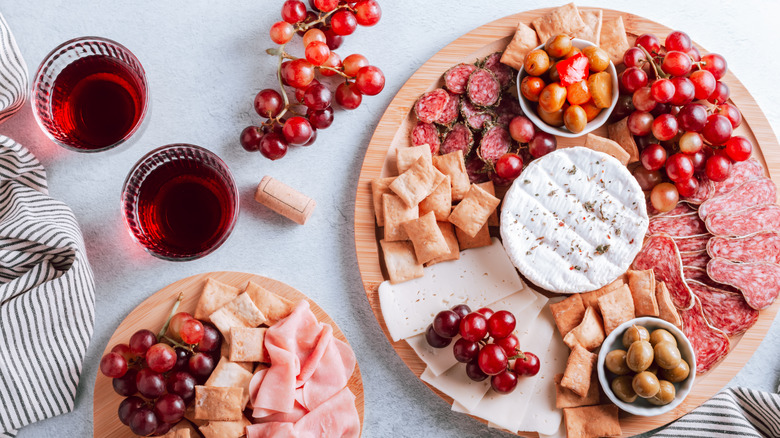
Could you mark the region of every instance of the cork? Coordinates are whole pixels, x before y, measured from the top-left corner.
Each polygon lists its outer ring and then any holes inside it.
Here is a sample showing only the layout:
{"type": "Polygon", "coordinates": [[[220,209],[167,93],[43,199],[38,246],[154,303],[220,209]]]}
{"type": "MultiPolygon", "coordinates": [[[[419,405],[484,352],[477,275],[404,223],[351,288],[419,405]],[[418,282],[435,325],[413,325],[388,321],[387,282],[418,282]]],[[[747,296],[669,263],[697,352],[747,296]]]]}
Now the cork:
{"type": "Polygon", "coordinates": [[[257,188],[255,195],[255,200],[281,215],[303,226],[314,210],[316,203],[313,199],[301,193],[287,185],[269,176],[264,176],[257,188]]]}

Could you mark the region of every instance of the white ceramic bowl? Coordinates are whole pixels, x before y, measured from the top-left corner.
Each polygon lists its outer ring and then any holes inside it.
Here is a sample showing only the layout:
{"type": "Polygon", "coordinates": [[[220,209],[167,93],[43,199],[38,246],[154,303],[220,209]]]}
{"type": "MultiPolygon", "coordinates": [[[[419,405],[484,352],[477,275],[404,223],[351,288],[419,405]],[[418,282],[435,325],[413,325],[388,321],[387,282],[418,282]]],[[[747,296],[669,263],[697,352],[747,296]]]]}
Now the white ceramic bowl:
{"type": "Polygon", "coordinates": [[[653,317],[639,317],[623,323],[609,334],[602,345],[598,356],[597,367],[598,376],[602,389],[611,401],[621,409],[629,413],[640,416],[654,416],[663,414],[675,408],[686,398],[693,386],[696,373],[695,355],[692,346],[681,330],[666,321],[653,317]],[[609,383],[617,376],[607,370],[605,366],[605,359],[608,352],[617,349],[623,349],[622,338],[625,331],[633,325],[642,325],[651,332],[656,329],[665,329],[675,336],[682,357],[690,366],[690,373],[687,379],[682,382],[674,384],[676,391],[675,399],[671,403],[661,406],[652,405],[645,399],[638,397],[634,403],[626,403],[619,399],[612,391],[609,383]]]}
{"type": "MultiPolygon", "coordinates": [[[[557,127],[552,126],[544,122],[537,114],[535,108],[535,103],[525,99],[520,91],[521,80],[527,75],[522,67],[519,73],[517,81],[517,91],[519,102],[524,113],[532,122],[539,129],[552,135],[571,138],[583,136],[604,125],[617,104],[619,94],[617,73],[614,64],[610,61],[608,68],[606,70],[610,75],[612,79],[612,86],[613,94],[610,107],[603,109],[599,115],[594,119],[586,124],[585,129],[578,133],[574,133],[568,130],[565,126],[557,127]]],[[[595,45],[592,42],[576,38],[572,40],[573,46],[581,49],[586,47],[595,45]]],[[[537,49],[544,49],[544,43],[536,48],[537,49]]]]}

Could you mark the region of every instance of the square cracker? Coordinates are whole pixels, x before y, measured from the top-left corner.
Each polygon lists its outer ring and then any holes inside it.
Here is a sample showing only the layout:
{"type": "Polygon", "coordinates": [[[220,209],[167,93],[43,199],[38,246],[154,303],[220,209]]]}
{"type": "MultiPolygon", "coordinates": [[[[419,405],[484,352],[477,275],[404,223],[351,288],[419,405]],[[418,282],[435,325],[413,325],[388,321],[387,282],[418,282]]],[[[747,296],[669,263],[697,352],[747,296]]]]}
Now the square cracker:
{"type": "Polygon", "coordinates": [[[450,176],[452,192],[452,200],[459,201],[465,197],[470,187],[470,180],[466,169],[462,150],[458,150],[447,154],[433,157],[433,165],[441,172],[445,175],[450,176]]]}
{"type": "Polygon", "coordinates": [[[389,186],[396,177],[389,177],[387,178],[378,178],[371,181],[371,185],[374,211],[378,227],[383,227],[384,225],[383,194],[391,194],[392,192],[389,188],[389,186]]]}
{"type": "Polygon", "coordinates": [[[450,176],[445,175],[445,177],[433,192],[427,197],[421,201],[418,207],[419,209],[419,215],[422,216],[432,211],[435,215],[437,220],[444,221],[448,219],[452,206],[452,202],[450,176]]]}
{"type": "Polygon", "coordinates": [[[402,224],[414,247],[415,253],[418,263],[426,263],[438,257],[449,254],[450,250],[448,245],[439,227],[434,213],[430,212],[425,215],[402,224]]]}
{"type": "Polygon", "coordinates": [[[587,25],[583,29],[572,34],[576,38],[582,39],[593,42],[597,47],[600,41],[600,37],[602,25],[602,10],[599,10],[593,11],[580,11],[580,15],[583,21],[587,25]]]}
{"type": "Polygon", "coordinates": [[[519,70],[523,67],[526,54],[536,47],[540,45],[539,39],[537,33],[530,27],[523,22],[519,22],[514,35],[512,39],[505,49],[501,57],[500,62],[513,68],[519,70]]]}
{"type": "Polygon", "coordinates": [[[242,294],[210,315],[210,319],[223,335],[228,342],[230,338],[230,329],[233,327],[256,327],[265,322],[267,317],[259,310],[247,293],[242,294]]]}
{"type": "Polygon", "coordinates": [[[384,233],[384,240],[391,241],[397,241],[408,240],[408,236],[401,225],[403,223],[409,220],[417,218],[419,214],[419,210],[418,206],[408,207],[402,199],[393,194],[383,194],[384,233]]]}
{"type": "Polygon", "coordinates": [[[631,291],[634,303],[635,313],[636,317],[643,316],[659,316],[659,310],[656,298],[656,282],[653,270],[649,269],[640,271],[634,270],[627,271],[628,285],[631,291]]]}
{"type": "Polygon", "coordinates": [[[618,414],[618,406],[611,404],[601,405],[568,408],[564,408],[564,425],[567,438],[585,438],[608,437],[621,436],[622,432],[619,421],[618,414]]]}
{"type": "Polygon", "coordinates": [[[460,257],[460,251],[455,229],[449,222],[436,222],[449,248],[449,253],[433,259],[425,264],[426,267],[440,262],[454,260],[458,260],[460,257]]]}
{"type": "Polygon", "coordinates": [[[225,284],[211,278],[207,278],[197,305],[194,315],[195,319],[207,320],[212,313],[235,298],[240,294],[240,289],[236,287],[225,284]]]}
{"type": "Polygon", "coordinates": [[[490,215],[496,208],[499,204],[500,200],[475,184],[472,184],[467,194],[461,202],[454,208],[449,217],[448,221],[457,227],[471,237],[475,237],[482,227],[485,226],[490,215]]]}
{"type": "Polygon", "coordinates": [[[185,422],[180,422],[175,425],[165,434],[159,438],[191,438],[197,436],[195,426],[189,421],[183,421],[185,422]]]}
{"type": "Polygon", "coordinates": [[[600,399],[599,385],[596,371],[591,374],[591,382],[586,396],[582,397],[576,394],[570,390],[561,386],[560,383],[564,374],[556,374],[554,378],[556,386],[556,408],[559,409],[583,406],[595,405],[599,403],[600,399]]]}
{"type": "Polygon", "coordinates": [[[242,399],[242,408],[249,400],[249,384],[254,374],[245,369],[243,366],[231,361],[227,357],[222,357],[210,376],[204,385],[210,387],[229,387],[240,388],[243,390],[242,399]]]}
{"type": "Polygon", "coordinates": [[[255,328],[239,327],[232,327],[230,331],[229,356],[230,361],[235,362],[269,362],[268,352],[264,347],[264,339],[267,328],[259,327],[255,328]]]}
{"type": "Polygon", "coordinates": [[[583,302],[586,307],[594,307],[598,312],[598,298],[609,293],[626,284],[624,276],[626,275],[622,275],[615,280],[599,289],[593,291],[587,292],[581,294],[583,302]]]}
{"type": "Polygon", "coordinates": [[[623,285],[617,289],[599,298],[598,301],[604,324],[604,328],[607,335],[621,324],[635,317],[634,306],[633,299],[628,285],[623,285]]]}
{"type": "Polygon", "coordinates": [[[385,267],[386,266],[391,284],[396,284],[424,276],[423,265],[417,261],[413,245],[410,241],[403,241],[391,242],[384,240],[379,241],[384,254],[385,267]]]}
{"type": "Polygon", "coordinates": [[[627,37],[623,21],[622,16],[618,17],[602,24],[599,46],[609,54],[611,60],[616,66],[622,62],[625,51],[630,48],[627,37]]]}
{"type": "Polygon", "coordinates": [[[639,153],[637,145],[632,134],[627,127],[628,117],[626,117],[616,122],[608,125],[608,137],[618,143],[629,155],[629,163],[639,161],[639,153]]]}
{"type": "Polygon", "coordinates": [[[597,311],[592,307],[587,307],[581,323],[566,334],[563,339],[567,346],[573,349],[575,344],[579,344],[590,352],[597,348],[603,343],[605,336],[602,320],[597,311]]]}
{"type": "Polygon", "coordinates": [[[216,387],[196,385],[195,391],[194,417],[199,420],[222,421],[239,421],[243,416],[243,405],[242,400],[244,389],[236,387],[216,387]]]}
{"type": "Polygon", "coordinates": [[[396,162],[398,173],[399,175],[405,172],[416,163],[418,159],[423,158],[432,163],[432,157],[430,147],[427,145],[422,145],[418,146],[413,146],[396,149],[396,162]]]}
{"type": "Polygon", "coordinates": [[[557,303],[551,303],[549,306],[557,327],[562,337],[564,337],[573,329],[581,323],[585,314],[585,307],[580,294],[572,294],[567,298],[557,303]]]}
{"type": "Polygon", "coordinates": [[[475,236],[470,236],[458,228],[454,227],[460,251],[461,250],[489,246],[492,244],[492,240],[490,236],[488,224],[486,224],[479,230],[475,236]]]}
{"type": "Polygon", "coordinates": [[[280,320],[285,318],[292,313],[296,303],[268,290],[257,284],[251,281],[247,283],[246,292],[257,307],[266,317],[265,325],[271,326],[280,320]]]}
{"type": "Polygon", "coordinates": [[[435,168],[430,161],[421,156],[410,168],[396,178],[389,186],[392,191],[409,207],[415,207],[424,199],[434,191],[444,178],[444,175],[435,168]]]}
{"type": "Polygon", "coordinates": [[[598,355],[590,352],[577,343],[568,358],[566,367],[560,385],[570,390],[581,397],[587,396],[592,380],[592,376],[598,355]]]}
{"type": "MultiPolygon", "coordinates": [[[[493,181],[488,181],[476,184],[490,194],[494,196],[496,195],[495,187],[493,181]]],[[[499,226],[498,211],[496,208],[490,215],[487,222],[488,226],[499,226]]]]}
{"type": "Polygon", "coordinates": [[[603,137],[589,133],[586,137],[584,146],[590,149],[608,154],[617,159],[624,165],[628,164],[630,157],[629,153],[624,149],[616,141],[603,137]]]}
{"type": "Polygon", "coordinates": [[[664,282],[660,281],[656,281],[656,298],[659,310],[659,317],[664,320],[674,325],[679,328],[682,328],[682,320],[677,310],[672,301],[670,294],[664,282]]]}
{"type": "Polygon", "coordinates": [[[531,22],[538,35],[541,43],[545,43],[550,37],[560,34],[566,34],[570,35],[575,34],[582,30],[587,26],[580,14],[578,9],[574,3],[570,3],[554,9],[545,16],[539,17],[531,22]]]}
{"type": "Polygon", "coordinates": [[[205,438],[239,438],[245,435],[245,427],[252,424],[246,417],[244,417],[237,421],[209,421],[206,425],[199,428],[199,430],[205,438]]]}

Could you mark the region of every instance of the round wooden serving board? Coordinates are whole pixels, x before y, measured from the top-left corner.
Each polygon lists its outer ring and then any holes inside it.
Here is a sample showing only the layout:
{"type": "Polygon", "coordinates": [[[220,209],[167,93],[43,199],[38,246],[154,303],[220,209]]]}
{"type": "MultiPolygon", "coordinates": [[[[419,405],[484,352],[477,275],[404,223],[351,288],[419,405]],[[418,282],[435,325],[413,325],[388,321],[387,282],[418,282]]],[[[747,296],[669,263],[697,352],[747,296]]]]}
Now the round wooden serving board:
{"type": "MultiPolygon", "coordinates": [[[[410,133],[416,121],[412,108],[415,101],[422,93],[442,86],[442,74],[450,67],[461,62],[471,63],[496,51],[502,51],[511,39],[519,21],[530,25],[532,20],[549,12],[551,7],[510,15],[475,29],[443,48],[414,73],[393,99],[380,121],[369,144],[361,171],[356,195],[355,218],[355,237],[358,262],[365,290],[375,316],[397,353],[419,378],[426,366],[405,341],[392,342],[383,319],[377,291],[379,284],[387,278],[378,250],[379,233],[375,223],[370,184],[370,180],[383,176],[395,175],[395,148],[410,146],[410,133]]],[[[673,411],[657,417],[637,417],[621,412],[621,426],[625,437],[648,431],[667,424],[695,408],[711,397],[726,385],[746,363],[765,336],[780,307],[779,299],[769,308],[761,311],[758,322],[740,338],[732,338],[732,351],[717,367],[702,377],[697,376],[695,387],[685,401],[673,411]]],[[[780,184],[780,146],[766,118],[751,95],[732,73],[728,72],[724,80],[731,89],[731,98],[743,115],[742,125],[734,132],[753,141],[755,157],[766,165],[770,175],[776,184],[780,184]]],[[[664,26],[636,15],[602,8],[604,24],[621,15],[631,43],[635,37],[644,33],[652,33],[662,39],[672,30],[664,26]]],[[[558,137],[558,148],[582,145],[582,139],[558,137]]],[[[594,134],[606,136],[606,127],[600,127],[594,134]]],[[[450,404],[452,399],[431,388],[450,404]]],[[[702,54],[708,53],[697,45],[702,54]]],[[[581,10],[593,10],[582,6],[581,10]]]]}
{"type": "MultiPolygon", "coordinates": [[[[156,333],[160,330],[179,294],[183,292],[184,296],[178,310],[193,313],[201,293],[204,281],[209,277],[224,283],[244,289],[248,281],[252,281],[277,294],[295,302],[305,299],[308,300],[312,311],[319,321],[331,325],[335,336],[344,342],[348,342],[342,331],[324,310],[302,293],[282,282],[262,276],[237,272],[213,272],[195,275],[178,281],[164,288],[152,295],[135,308],[122,322],[111,337],[103,353],[108,353],[114,345],[128,342],[133,333],[141,329],[149,329],[156,333]]],[[[123,398],[113,390],[112,380],[98,372],[95,383],[93,398],[93,437],[132,438],[137,436],[119,421],[117,414],[118,407],[123,398]]],[[[357,364],[348,384],[356,399],[356,406],[362,427],[364,416],[364,396],[362,378],[357,364]]]]}

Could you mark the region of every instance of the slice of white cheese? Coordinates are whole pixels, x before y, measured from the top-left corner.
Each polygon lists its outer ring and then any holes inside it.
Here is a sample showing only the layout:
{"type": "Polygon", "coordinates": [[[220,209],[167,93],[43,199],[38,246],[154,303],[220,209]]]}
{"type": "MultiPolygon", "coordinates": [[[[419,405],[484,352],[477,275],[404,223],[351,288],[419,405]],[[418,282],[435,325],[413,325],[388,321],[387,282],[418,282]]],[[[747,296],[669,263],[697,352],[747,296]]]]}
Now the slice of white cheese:
{"type": "Polygon", "coordinates": [[[426,268],[424,277],[393,285],[386,281],[379,285],[380,305],[385,323],[392,338],[395,341],[423,333],[438,312],[462,303],[468,304],[474,310],[509,296],[526,287],[512,264],[498,239],[494,238],[492,245],[463,251],[459,260],[442,262],[426,268]]]}
{"type": "Polygon", "coordinates": [[[427,370],[435,376],[438,376],[458,363],[453,354],[452,350],[452,346],[459,337],[456,337],[449,346],[440,349],[431,347],[427,342],[424,333],[405,339],[405,340],[427,366],[427,370]]]}
{"type": "Polygon", "coordinates": [[[434,376],[428,367],[420,377],[423,381],[428,383],[450,397],[456,402],[471,407],[475,407],[479,402],[490,387],[490,378],[486,379],[480,382],[476,382],[467,377],[466,370],[466,364],[458,363],[439,376],[434,376]]]}
{"type": "Polygon", "coordinates": [[[510,258],[519,271],[535,284],[546,290],[563,293],[583,292],[597,289],[612,281],[627,269],[640,249],[648,224],[648,219],[644,195],[635,178],[618,160],[606,154],[581,147],[559,149],[532,162],[513,183],[502,203],[500,228],[502,240],[510,258]]]}

